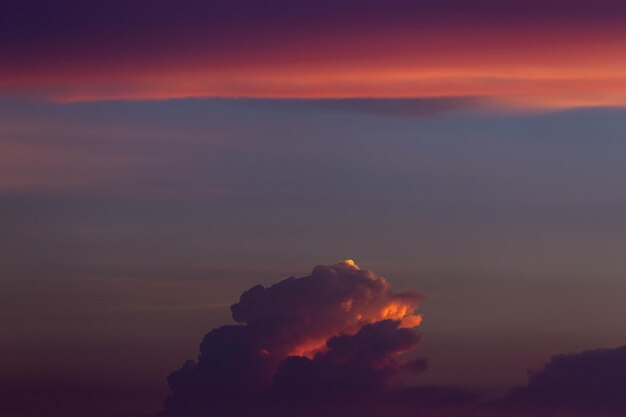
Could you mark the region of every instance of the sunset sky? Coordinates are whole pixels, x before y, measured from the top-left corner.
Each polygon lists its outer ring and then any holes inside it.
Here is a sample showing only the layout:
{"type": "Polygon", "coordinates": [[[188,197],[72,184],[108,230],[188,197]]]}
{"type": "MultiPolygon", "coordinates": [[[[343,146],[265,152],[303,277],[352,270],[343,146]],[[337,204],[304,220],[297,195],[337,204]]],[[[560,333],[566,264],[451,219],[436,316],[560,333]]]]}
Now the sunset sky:
{"type": "Polygon", "coordinates": [[[0,91],[11,96],[24,96],[61,102],[115,99],[166,99],[186,97],[262,97],[266,98],[425,97],[475,96],[506,105],[549,107],[624,105],[626,57],[625,38],[626,4],[620,0],[528,0],[524,1],[464,0],[419,1],[395,0],[292,1],[288,0],[157,1],[60,1],[8,0],[1,5],[0,54],[3,63],[0,78],[0,91]]]}
{"type": "MultiPolygon", "coordinates": [[[[416,384],[477,391],[485,401],[507,397],[510,388],[527,384],[529,370],[554,372],[547,364],[553,355],[626,345],[626,256],[626,2],[615,0],[440,0],[436,1],[380,0],[66,1],[3,0],[0,9],[0,417],[153,417],[169,394],[166,376],[197,355],[204,334],[236,320],[252,335],[258,322],[231,317],[230,306],[257,283],[269,286],[290,277],[318,277],[327,268],[340,277],[383,277],[394,292],[380,292],[385,303],[405,290],[419,292],[420,338],[390,352],[427,360],[429,368],[415,377],[416,384]],[[360,270],[336,262],[353,258],[360,270]]],[[[314,344],[342,336],[355,345],[380,332],[406,332],[385,327],[385,318],[405,319],[371,313],[372,317],[305,340],[314,344]]],[[[334,349],[322,351],[309,365],[333,360],[334,349]]],[[[531,382],[516,401],[526,401],[537,387],[531,382]]],[[[288,291],[276,299],[289,305],[280,314],[292,314],[288,291]]],[[[329,307],[349,309],[345,301],[329,307]]]]}

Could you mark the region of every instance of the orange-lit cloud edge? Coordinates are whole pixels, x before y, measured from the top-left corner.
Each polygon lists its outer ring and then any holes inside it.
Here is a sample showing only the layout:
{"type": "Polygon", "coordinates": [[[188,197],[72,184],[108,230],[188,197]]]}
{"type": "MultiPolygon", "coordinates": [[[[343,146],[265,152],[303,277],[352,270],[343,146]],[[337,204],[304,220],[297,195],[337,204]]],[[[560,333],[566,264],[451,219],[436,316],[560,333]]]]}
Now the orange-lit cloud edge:
{"type": "Polygon", "coordinates": [[[270,73],[238,71],[227,73],[198,70],[185,70],[160,74],[127,74],[113,79],[96,75],[69,80],[32,77],[29,83],[8,83],[0,88],[0,94],[40,99],[61,103],[87,102],[109,100],[159,100],[195,98],[322,99],[364,98],[371,99],[471,97],[481,98],[475,102],[490,107],[549,109],[606,106],[626,106],[626,76],[596,72],[539,68],[510,70],[457,70],[452,68],[430,69],[403,67],[387,69],[346,69],[339,71],[313,70],[308,72],[283,70],[270,73]]]}
{"type": "Polygon", "coordinates": [[[17,63],[0,72],[0,95],[29,97],[63,103],[109,100],[160,100],[190,98],[255,98],[270,99],[413,98],[476,97],[487,107],[550,109],[607,106],[626,106],[626,51],[618,33],[598,34],[592,31],[580,34],[571,31],[535,33],[526,29],[522,33],[490,31],[482,34],[469,33],[417,32],[363,35],[357,42],[353,36],[302,38],[242,50],[211,53],[195,49],[179,52],[173,51],[133,56],[106,54],[96,59],[91,56],[68,56],[68,61],[36,60],[31,64],[17,63]]]}
{"type": "MultiPolygon", "coordinates": [[[[308,338],[302,343],[297,345],[290,351],[289,355],[312,358],[317,353],[326,350],[328,340],[340,334],[354,335],[366,325],[386,320],[400,321],[399,328],[415,329],[421,325],[423,317],[417,310],[421,297],[414,293],[395,293],[397,294],[371,309],[358,309],[361,313],[352,309],[357,302],[351,298],[345,300],[341,305],[344,314],[350,317],[345,328],[342,328],[339,332],[326,334],[321,337],[308,338]]],[[[385,278],[376,275],[370,271],[361,269],[359,265],[352,259],[344,259],[331,266],[327,267],[337,271],[344,270],[363,271],[369,281],[380,283],[384,288],[389,289],[389,285],[385,278]]]]}

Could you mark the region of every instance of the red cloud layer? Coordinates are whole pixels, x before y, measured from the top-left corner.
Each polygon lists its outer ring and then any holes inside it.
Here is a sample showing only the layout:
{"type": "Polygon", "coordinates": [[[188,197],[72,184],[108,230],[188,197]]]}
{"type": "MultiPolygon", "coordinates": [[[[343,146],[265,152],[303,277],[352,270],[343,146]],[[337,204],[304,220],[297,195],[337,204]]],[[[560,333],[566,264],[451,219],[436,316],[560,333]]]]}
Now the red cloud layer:
{"type": "Polygon", "coordinates": [[[545,106],[626,105],[626,51],[622,45],[626,30],[626,5],[619,1],[603,0],[505,2],[444,0],[439,2],[391,0],[292,2],[277,0],[262,2],[250,0],[204,2],[192,1],[180,6],[169,0],[149,2],[8,2],[3,11],[5,23],[0,33],[0,56],[4,64],[0,74],[0,93],[50,98],[63,101],[110,99],[157,99],[194,96],[324,98],[333,97],[427,97],[475,95],[502,101],[545,106]]]}

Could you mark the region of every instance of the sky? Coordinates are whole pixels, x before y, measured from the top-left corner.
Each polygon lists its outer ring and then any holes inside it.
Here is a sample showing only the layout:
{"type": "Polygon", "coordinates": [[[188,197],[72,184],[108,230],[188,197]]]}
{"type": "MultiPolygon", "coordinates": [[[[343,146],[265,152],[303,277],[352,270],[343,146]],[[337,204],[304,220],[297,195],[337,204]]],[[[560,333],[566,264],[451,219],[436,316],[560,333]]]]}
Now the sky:
{"type": "MultiPolygon", "coordinates": [[[[273,399],[299,399],[338,406],[315,387],[327,385],[327,373],[352,377],[332,383],[373,392],[370,408],[410,416],[416,406],[402,401],[394,379],[409,364],[428,364],[406,380],[429,389],[411,394],[427,402],[478,397],[523,413],[526,407],[549,407],[598,413],[626,409],[626,405],[594,394],[608,387],[576,385],[564,394],[555,388],[572,379],[609,381],[618,396],[626,393],[624,335],[626,164],[625,3],[615,0],[443,1],[367,0],[324,1],[68,1],[25,0],[0,3],[0,365],[0,414],[15,417],[153,417],[171,397],[165,417],[205,415],[207,405],[189,400],[202,391],[217,402],[214,385],[186,382],[176,389],[165,378],[178,369],[188,369],[191,381],[263,381],[246,395],[272,389],[273,399]],[[253,361],[264,373],[234,377],[211,357],[240,361],[241,340],[271,343],[270,355],[253,361]],[[386,289],[364,304],[363,319],[345,324],[333,311],[352,311],[353,298],[334,298],[337,285],[348,295],[374,282],[386,289]],[[276,341],[304,337],[269,320],[278,314],[305,327],[315,348],[306,352],[276,341]],[[417,293],[405,315],[379,315],[404,290],[417,293]],[[398,323],[415,310],[423,317],[412,333],[398,323]],[[244,298],[245,292],[266,295],[284,309],[267,314],[264,296],[244,298]],[[179,414],[185,400],[199,409],[196,414],[179,414]],[[353,387],[356,373],[375,385],[353,387]],[[590,400],[585,404],[570,401],[582,391],[590,400]],[[389,340],[396,341],[375,352],[367,349],[389,340]],[[198,359],[195,368],[180,368],[187,359],[198,359]],[[303,277],[294,284],[283,284],[288,277],[303,277]],[[599,373],[579,378],[583,368],[599,373]],[[284,339],[268,336],[268,327],[284,339]]],[[[243,416],[265,415],[267,403],[245,397],[251,408],[237,411],[243,416]]],[[[452,411],[462,417],[488,416],[490,409],[452,411]]],[[[355,417],[363,410],[349,403],[355,417]]]]}
{"type": "Polygon", "coordinates": [[[1,5],[0,51],[3,67],[0,76],[0,88],[8,94],[64,101],[112,99],[157,99],[212,96],[229,97],[301,98],[478,96],[511,106],[572,107],[587,105],[624,105],[625,76],[624,25],[626,6],[621,0],[531,0],[523,1],[463,0],[421,1],[397,0],[289,1],[227,0],[175,2],[171,0],[97,1],[8,0],[1,5]]]}

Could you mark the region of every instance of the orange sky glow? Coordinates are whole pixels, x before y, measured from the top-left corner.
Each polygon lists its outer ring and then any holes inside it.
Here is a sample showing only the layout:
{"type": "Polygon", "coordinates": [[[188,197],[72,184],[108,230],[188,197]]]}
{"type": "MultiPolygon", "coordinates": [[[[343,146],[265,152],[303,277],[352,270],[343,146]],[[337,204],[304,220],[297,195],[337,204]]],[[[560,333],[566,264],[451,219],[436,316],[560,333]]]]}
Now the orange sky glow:
{"type": "Polygon", "coordinates": [[[166,44],[154,52],[149,41],[146,45],[122,42],[115,48],[105,42],[102,48],[92,50],[64,44],[56,56],[49,51],[14,54],[0,73],[0,94],[67,102],[110,100],[156,100],[194,97],[314,98],[408,98],[473,96],[482,98],[487,103],[514,107],[563,108],[594,106],[626,106],[626,53],[622,26],[608,21],[604,26],[591,23],[574,27],[571,23],[551,26],[547,23],[523,26],[519,23],[491,22],[482,27],[476,22],[464,26],[456,22],[445,22],[438,26],[400,25],[374,28],[361,27],[351,28],[334,27],[315,33],[298,32],[291,36],[278,37],[266,30],[248,39],[225,34],[223,44],[210,37],[194,39],[183,37],[178,45],[166,44]]]}

